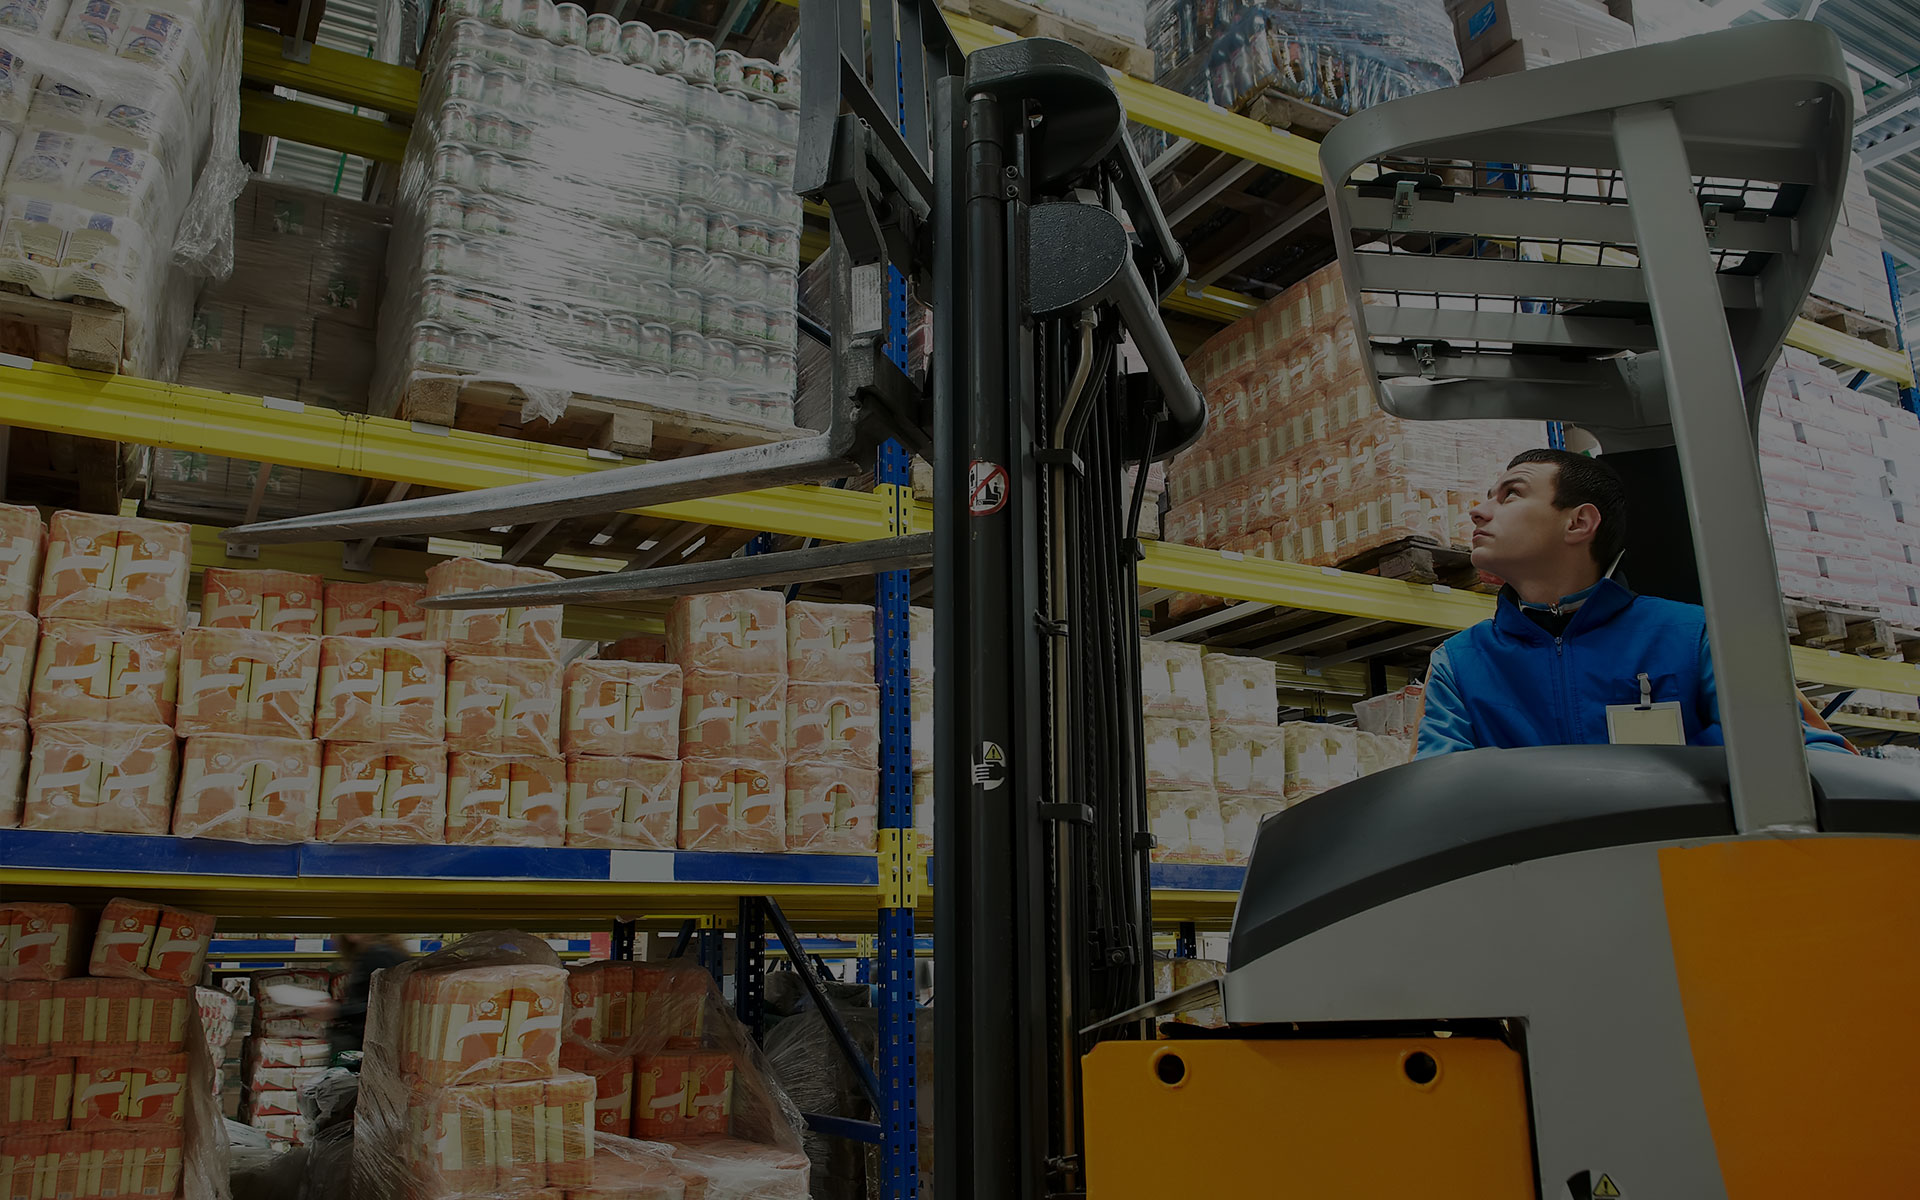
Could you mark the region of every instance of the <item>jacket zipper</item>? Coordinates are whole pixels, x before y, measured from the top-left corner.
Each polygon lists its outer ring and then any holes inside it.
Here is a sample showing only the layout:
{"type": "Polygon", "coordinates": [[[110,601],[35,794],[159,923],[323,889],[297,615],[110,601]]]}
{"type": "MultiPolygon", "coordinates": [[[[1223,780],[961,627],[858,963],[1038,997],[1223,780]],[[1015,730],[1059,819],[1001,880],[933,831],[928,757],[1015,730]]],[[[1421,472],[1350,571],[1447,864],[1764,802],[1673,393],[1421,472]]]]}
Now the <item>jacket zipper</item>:
{"type": "Polygon", "coordinates": [[[1556,715],[1561,728],[1561,744],[1574,744],[1575,740],[1569,727],[1568,692],[1566,681],[1566,673],[1564,635],[1557,635],[1554,639],[1556,650],[1555,679],[1557,700],[1556,715]]]}

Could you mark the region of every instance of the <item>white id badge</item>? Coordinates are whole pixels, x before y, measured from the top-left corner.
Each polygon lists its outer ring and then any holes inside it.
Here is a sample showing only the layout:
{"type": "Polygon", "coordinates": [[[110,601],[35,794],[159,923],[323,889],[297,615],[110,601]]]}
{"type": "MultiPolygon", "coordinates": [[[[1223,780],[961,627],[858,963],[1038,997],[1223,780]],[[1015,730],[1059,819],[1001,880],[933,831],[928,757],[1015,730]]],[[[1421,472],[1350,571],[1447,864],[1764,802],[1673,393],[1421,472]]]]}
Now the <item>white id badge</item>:
{"type": "Polygon", "coordinates": [[[1644,706],[1625,704],[1608,706],[1606,710],[1610,744],[1659,745],[1685,745],[1685,736],[1679,703],[1667,701],[1644,706]]]}

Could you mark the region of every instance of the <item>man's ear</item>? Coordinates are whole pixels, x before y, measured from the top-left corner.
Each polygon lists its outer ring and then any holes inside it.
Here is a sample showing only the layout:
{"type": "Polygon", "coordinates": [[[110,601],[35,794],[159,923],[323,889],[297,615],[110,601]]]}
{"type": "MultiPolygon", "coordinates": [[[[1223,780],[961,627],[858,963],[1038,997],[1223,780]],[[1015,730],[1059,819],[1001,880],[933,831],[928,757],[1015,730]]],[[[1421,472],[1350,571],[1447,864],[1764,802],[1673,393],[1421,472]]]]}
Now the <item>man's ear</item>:
{"type": "Polygon", "coordinates": [[[1584,503],[1571,510],[1567,516],[1566,537],[1567,544],[1572,545],[1589,543],[1594,539],[1600,526],[1602,518],[1596,506],[1590,503],[1584,503]]]}

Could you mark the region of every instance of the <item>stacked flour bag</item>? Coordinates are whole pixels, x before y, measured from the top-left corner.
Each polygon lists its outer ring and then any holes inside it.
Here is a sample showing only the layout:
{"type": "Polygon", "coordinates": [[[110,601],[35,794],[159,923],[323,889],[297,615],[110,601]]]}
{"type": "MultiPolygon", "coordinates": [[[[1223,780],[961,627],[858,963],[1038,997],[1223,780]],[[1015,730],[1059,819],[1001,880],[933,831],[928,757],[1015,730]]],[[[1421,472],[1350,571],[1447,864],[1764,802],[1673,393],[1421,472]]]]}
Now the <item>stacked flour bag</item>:
{"type": "Polygon", "coordinates": [[[231,260],[231,206],[247,175],[236,154],[240,5],[231,0],[156,0],[136,6],[108,0],[41,0],[0,10],[0,148],[12,151],[0,187],[0,277],[48,298],[84,297],[117,303],[127,311],[126,355],[134,371],[162,373],[184,343],[194,274],[222,273],[231,260]]]}
{"type": "Polygon", "coordinates": [[[241,1119],[276,1143],[305,1144],[309,1133],[298,1103],[298,1090],[318,1080],[332,1059],[327,1008],[339,978],[323,967],[292,967],[257,971],[251,978],[253,1016],[243,1058],[241,1119]]]}
{"type": "Polygon", "coordinates": [[[780,851],[786,849],[788,824],[786,806],[787,633],[783,595],[777,591],[742,590],[676,598],[668,622],[668,651],[684,673],[681,736],[682,765],[679,849],[780,851]]]}
{"type": "Polygon", "coordinates": [[[1222,862],[1225,856],[1224,830],[1218,796],[1214,789],[1214,758],[1209,716],[1209,690],[1199,647],[1177,643],[1147,641],[1141,643],[1142,727],[1149,825],[1155,839],[1154,860],[1164,862],[1222,862]]]}
{"type": "Polygon", "coordinates": [[[875,850],[879,784],[880,692],[876,683],[874,610],[871,605],[823,603],[795,600],[786,605],[787,642],[786,769],[788,849],[871,854],[875,850]]]}
{"type": "Polygon", "coordinates": [[[681,667],[671,662],[633,660],[610,655],[570,662],[565,669],[562,733],[564,751],[568,845],[639,849],[673,849],[677,843],[682,769],[679,757],[683,691],[681,667]]]}

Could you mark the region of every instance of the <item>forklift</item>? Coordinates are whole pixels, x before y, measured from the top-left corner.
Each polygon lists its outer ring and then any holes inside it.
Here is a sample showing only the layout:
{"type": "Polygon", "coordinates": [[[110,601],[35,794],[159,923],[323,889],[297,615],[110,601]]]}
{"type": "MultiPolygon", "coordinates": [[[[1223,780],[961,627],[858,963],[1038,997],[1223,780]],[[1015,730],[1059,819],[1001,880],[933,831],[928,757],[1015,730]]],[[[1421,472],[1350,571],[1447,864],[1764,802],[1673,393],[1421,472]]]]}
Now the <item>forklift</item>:
{"type": "Polygon", "coordinates": [[[1125,474],[1192,444],[1207,416],[1157,310],[1186,272],[1106,70],[1066,43],[1030,38],[963,54],[932,0],[801,0],[802,127],[796,189],[830,207],[829,385],[796,406],[811,435],[793,442],[240,527],[233,543],[345,540],[527,523],[858,474],[882,455],[919,452],[935,463],[934,531],[446,597],[442,607],[621,601],[931,568],[936,606],[936,1192],[951,1198],[1448,1195],[1586,1200],[1895,1194],[1895,1153],[1911,1144],[1920,1053],[1901,1034],[1920,991],[1920,788],[1887,763],[1803,753],[1754,447],[1759,397],[1824,251],[1842,194],[1852,114],[1839,45],[1809,22],[1767,23],[1391,102],[1343,121],[1322,146],[1336,242],[1378,403],[1403,419],[1518,418],[1570,422],[1595,435],[1635,492],[1629,564],[1640,590],[1706,603],[1726,747],[1589,746],[1477,751],[1412,763],[1326,793],[1269,818],[1257,836],[1216,995],[1151,999],[1150,860],[1141,738],[1136,563],[1144,481],[1125,474]],[[932,350],[923,385],[903,368],[896,337],[907,291],[931,308],[932,350]],[[1213,998],[1225,1028],[1157,1027],[1155,1017],[1213,998]]]}

